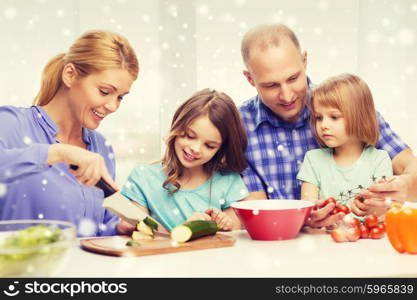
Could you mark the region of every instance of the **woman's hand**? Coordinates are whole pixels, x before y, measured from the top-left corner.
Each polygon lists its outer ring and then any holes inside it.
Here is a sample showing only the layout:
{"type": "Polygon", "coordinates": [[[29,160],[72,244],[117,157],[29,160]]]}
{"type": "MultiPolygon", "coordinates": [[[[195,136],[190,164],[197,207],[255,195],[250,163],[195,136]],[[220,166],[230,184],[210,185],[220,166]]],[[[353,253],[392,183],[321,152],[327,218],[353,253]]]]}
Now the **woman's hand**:
{"type": "Polygon", "coordinates": [[[76,170],[69,170],[76,178],[79,183],[89,187],[94,186],[102,178],[114,189],[118,191],[119,189],[109,174],[103,157],[97,153],[86,150],[76,146],[64,144],[55,144],[50,146],[49,150],[47,163],[51,165],[57,163],[62,162],[71,165],[75,165],[79,168],[76,170]]]}
{"type": "Polygon", "coordinates": [[[225,212],[215,209],[211,208],[205,211],[205,213],[209,215],[210,215],[211,219],[212,220],[216,222],[220,230],[227,231],[231,231],[233,227],[233,222],[231,218],[225,212]]]}
{"type": "Polygon", "coordinates": [[[390,201],[386,201],[385,199],[376,198],[374,193],[370,192],[366,190],[362,190],[355,198],[352,203],[352,212],[359,216],[369,215],[373,214],[377,216],[381,216],[385,214],[389,210],[390,206],[390,201]]]}

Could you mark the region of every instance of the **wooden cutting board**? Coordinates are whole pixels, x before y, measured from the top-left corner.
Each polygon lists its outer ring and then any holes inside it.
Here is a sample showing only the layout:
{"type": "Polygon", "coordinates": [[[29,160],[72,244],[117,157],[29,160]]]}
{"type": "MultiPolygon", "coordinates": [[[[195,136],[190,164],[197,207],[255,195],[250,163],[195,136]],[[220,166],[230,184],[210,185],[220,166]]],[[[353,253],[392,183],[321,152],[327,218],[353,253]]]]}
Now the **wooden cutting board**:
{"type": "Polygon", "coordinates": [[[118,256],[140,256],[178,252],[198,250],[204,249],[225,247],[234,246],[235,240],[233,237],[217,233],[216,235],[203,237],[184,243],[175,243],[167,237],[158,236],[151,240],[139,240],[140,246],[126,246],[127,241],[131,240],[131,237],[127,236],[114,236],[89,238],[81,239],[80,242],[82,248],[88,251],[107,255],[118,256]]]}

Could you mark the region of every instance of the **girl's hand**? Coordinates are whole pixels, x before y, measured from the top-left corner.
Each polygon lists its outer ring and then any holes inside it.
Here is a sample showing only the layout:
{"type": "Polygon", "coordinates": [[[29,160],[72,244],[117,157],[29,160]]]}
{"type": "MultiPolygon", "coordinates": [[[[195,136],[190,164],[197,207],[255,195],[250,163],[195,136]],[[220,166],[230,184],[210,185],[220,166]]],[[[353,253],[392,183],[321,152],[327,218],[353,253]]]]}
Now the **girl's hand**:
{"type": "Polygon", "coordinates": [[[136,226],[133,225],[127,222],[122,219],[121,218],[116,226],[116,230],[117,234],[122,235],[131,235],[134,230],[136,230],[136,226]]]}
{"type": "Polygon", "coordinates": [[[216,222],[220,230],[227,231],[231,231],[233,227],[233,223],[231,218],[225,213],[223,211],[211,208],[205,211],[205,213],[209,215],[210,215],[211,219],[212,220],[216,222]]]}
{"type": "Polygon", "coordinates": [[[195,212],[187,219],[187,223],[189,221],[201,220],[206,221],[210,221],[211,219],[210,215],[204,212],[195,212]]]}
{"type": "Polygon", "coordinates": [[[309,218],[306,220],[305,225],[314,228],[329,227],[333,226],[341,221],[345,215],[344,213],[340,212],[336,214],[332,215],[331,214],[336,205],[333,203],[329,203],[322,207],[326,199],[322,199],[317,201],[315,206],[311,213],[309,218]]]}
{"type": "Polygon", "coordinates": [[[89,151],[79,147],[65,144],[55,144],[50,146],[49,150],[47,163],[51,165],[56,163],[61,162],[78,166],[77,170],[69,170],[76,178],[79,183],[89,187],[94,186],[102,178],[114,189],[118,191],[119,189],[109,174],[103,157],[97,153],[89,151]]]}

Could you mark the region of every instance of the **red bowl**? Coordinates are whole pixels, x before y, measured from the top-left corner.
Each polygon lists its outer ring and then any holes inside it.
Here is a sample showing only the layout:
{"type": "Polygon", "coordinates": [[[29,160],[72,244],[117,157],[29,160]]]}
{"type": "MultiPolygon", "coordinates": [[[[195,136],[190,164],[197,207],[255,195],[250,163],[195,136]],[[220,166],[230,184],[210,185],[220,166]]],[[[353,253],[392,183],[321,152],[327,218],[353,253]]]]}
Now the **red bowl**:
{"type": "Polygon", "coordinates": [[[295,238],[301,229],[305,221],[311,213],[314,203],[304,200],[274,200],[250,200],[235,202],[231,205],[237,215],[253,240],[285,240],[295,238]]]}

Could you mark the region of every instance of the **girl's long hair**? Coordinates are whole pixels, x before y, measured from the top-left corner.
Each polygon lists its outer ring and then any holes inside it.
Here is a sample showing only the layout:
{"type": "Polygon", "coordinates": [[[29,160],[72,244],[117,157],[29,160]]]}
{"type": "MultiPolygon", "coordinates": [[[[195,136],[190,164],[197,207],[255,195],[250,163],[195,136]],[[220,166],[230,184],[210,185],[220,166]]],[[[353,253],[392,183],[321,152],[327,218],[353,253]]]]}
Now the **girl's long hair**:
{"type": "Polygon", "coordinates": [[[121,68],[127,70],[136,80],[139,70],[139,64],[135,53],[128,40],[118,34],[108,31],[91,31],[85,33],[74,42],[67,53],[61,53],[52,58],[45,67],[42,74],[41,87],[32,105],[44,106],[49,103],[57,93],[62,84],[62,72],[65,65],[69,63],[73,64],[79,76],[86,76],[92,73],[114,68],[121,68]]]}
{"type": "Polygon", "coordinates": [[[191,123],[197,118],[201,116],[207,115],[210,120],[219,131],[222,138],[222,143],[220,148],[210,161],[203,165],[204,170],[210,177],[215,171],[226,172],[234,172],[241,173],[247,166],[246,159],[244,154],[247,144],[246,134],[236,106],[231,98],[224,93],[209,89],[205,89],[196,93],[189,99],[182,104],[175,112],[168,137],[166,141],[167,146],[162,161],[163,167],[168,179],[163,183],[163,187],[172,193],[176,192],[180,187],[178,180],[183,174],[184,167],[180,162],[175,152],[175,141],[178,136],[183,136],[191,123]]]}

